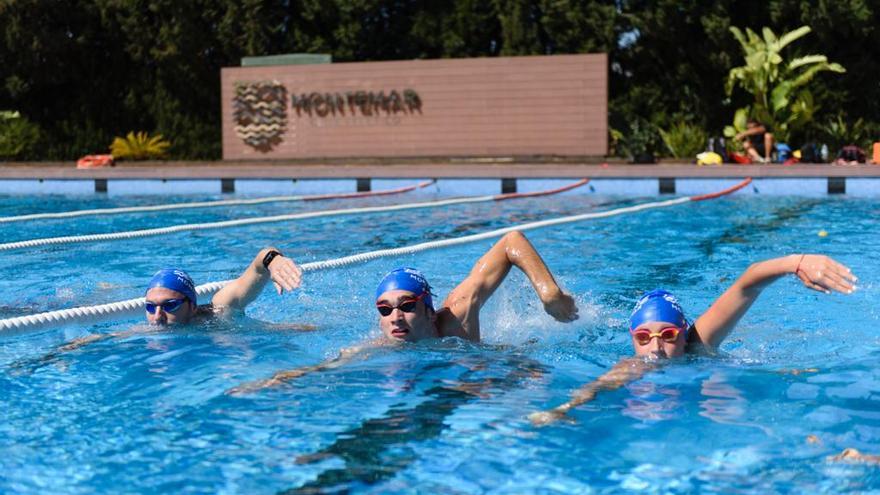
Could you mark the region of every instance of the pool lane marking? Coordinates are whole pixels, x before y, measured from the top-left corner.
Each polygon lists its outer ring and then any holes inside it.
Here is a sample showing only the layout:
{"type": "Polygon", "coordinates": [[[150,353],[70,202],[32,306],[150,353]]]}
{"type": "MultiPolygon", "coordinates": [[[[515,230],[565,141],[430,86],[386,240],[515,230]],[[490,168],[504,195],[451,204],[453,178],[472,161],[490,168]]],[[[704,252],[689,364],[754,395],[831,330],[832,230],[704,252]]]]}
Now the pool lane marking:
{"type": "Polygon", "coordinates": [[[713,199],[726,195],[731,194],[736,191],[744,187],[752,182],[752,178],[748,177],[737,184],[723,190],[712,193],[705,194],[691,197],[691,201],[701,201],[713,199]]]}
{"type": "MultiPolygon", "coordinates": [[[[498,237],[514,230],[528,230],[592,219],[603,218],[716,198],[737,191],[752,181],[750,177],[736,186],[711,194],[642,204],[633,206],[521,224],[484,233],[437,241],[422,243],[411,246],[373,251],[330,260],[307,263],[300,265],[304,273],[341,267],[355,263],[373,260],[378,258],[406,254],[498,237]]],[[[93,306],[71,308],[0,320],[0,336],[20,333],[29,329],[80,318],[91,319],[116,313],[133,314],[143,311],[144,297],[93,306]]],[[[209,296],[233,280],[206,283],[196,287],[196,291],[199,296],[209,296]]]]}
{"type": "Polygon", "coordinates": [[[321,200],[372,197],[399,194],[426,187],[437,181],[432,179],[417,184],[394,189],[348,193],[341,193],[314,195],[277,196],[260,198],[197,202],[127,207],[81,210],[61,212],[29,214],[5,217],[0,217],[0,223],[8,223],[32,220],[67,218],[98,215],[111,215],[128,213],[162,211],[168,210],[202,208],[241,205],[249,205],[278,202],[316,201],[321,200]]]}
{"type": "Polygon", "coordinates": [[[505,195],[496,195],[469,197],[429,202],[412,203],[375,207],[367,207],[329,210],[262,217],[248,218],[206,223],[186,224],[159,228],[97,234],[32,239],[0,244],[0,251],[37,247],[47,245],[106,241],[147,237],[189,231],[218,229],[268,223],[273,223],[322,217],[362,214],[453,205],[458,204],[508,200],[541,195],[554,194],[582,186],[590,180],[583,179],[575,183],[555,189],[530,193],[517,193],[505,195]]]}
{"type": "Polygon", "coordinates": [[[554,189],[539,191],[524,193],[508,193],[496,195],[494,198],[495,201],[500,201],[510,199],[530,197],[536,197],[556,194],[570,190],[587,184],[590,180],[589,178],[584,178],[577,182],[554,189]]]}

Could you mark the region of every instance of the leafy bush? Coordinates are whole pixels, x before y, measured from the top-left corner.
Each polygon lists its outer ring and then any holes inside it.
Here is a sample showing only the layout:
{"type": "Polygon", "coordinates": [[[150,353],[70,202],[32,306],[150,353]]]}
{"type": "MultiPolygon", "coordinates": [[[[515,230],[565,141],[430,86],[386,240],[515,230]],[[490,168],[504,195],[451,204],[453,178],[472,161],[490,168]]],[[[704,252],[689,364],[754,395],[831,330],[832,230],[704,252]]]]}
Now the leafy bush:
{"type": "Polygon", "coordinates": [[[629,124],[630,129],[619,142],[619,151],[630,157],[633,163],[653,163],[655,160],[655,153],[658,148],[658,137],[655,126],[646,120],[636,119],[629,124]]]}
{"type": "Polygon", "coordinates": [[[18,159],[27,157],[35,148],[40,139],[41,132],[39,126],[23,117],[18,112],[2,111],[0,114],[0,158],[9,159],[18,159]]]}
{"type": "Polygon", "coordinates": [[[705,150],[707,145],[708,135],[702,128],[682,121],[680,121],[668,130],[658,129],[659,133],[667,149],[674,158],[688,159],[693,160],[697,154],[705,150]]]}
{"type": "Polygon", "coordinates": [[[862,118],[858,119],[854,122],[849,123],[846,117],[841,111],[837,117],[826,122],[826,124],[820,127],[820,132],[823,140],[828,144],[831,151],[835,152],[844,146],[854,144],[860,147],[864,150],[870,150],[873,142],[880,141],[880,124],[873,122],[865,122],[862,118]]]}
{"type": "MultiPolygon", "coordinates": [[[[788,141],[791,132],[802,129],[812,120],[816,107],[813,96],[807,87],[817,73],[823,71],[842,73],[846,70],[838,63],[829,63],[825,55],[809,55],[797,58],[786,63],[780,53],[788,45],[809,33],[812,29],[806,25],[777,37],[770,28],[764,27],[760,36],[748,28],[745,34],[734,26],[729,29],[743,48],[745,65],[730,69],[725,89],[728,95],[732,94],[734,86],[739,86],[754,97],[753,104],[743,109],[748,115],[769,126],[779,141],[788,141]]],[[[725,137],[733,137],[737,132],[734,126],[727,126],[724,130],[725,137]]]]}
{"type": "Polygon", "coordinates": [[[129,132],[125,138],[116,137],[111,145],[111,153],[115,159],[126,159],[135,160],[158,159],[165,158],[167,154],[167,150],[171,143],[165,140],[161,134],[151,137],[145,132],[129,132]]]}
{"type": "Polygon", "coordinates": [[[622,147],[622,141],[625,135],[620,131],[612,127],[609,127],[609,150],[608,152],[609,156],[625,157],[625,151],[621,149],[622,147]]]}

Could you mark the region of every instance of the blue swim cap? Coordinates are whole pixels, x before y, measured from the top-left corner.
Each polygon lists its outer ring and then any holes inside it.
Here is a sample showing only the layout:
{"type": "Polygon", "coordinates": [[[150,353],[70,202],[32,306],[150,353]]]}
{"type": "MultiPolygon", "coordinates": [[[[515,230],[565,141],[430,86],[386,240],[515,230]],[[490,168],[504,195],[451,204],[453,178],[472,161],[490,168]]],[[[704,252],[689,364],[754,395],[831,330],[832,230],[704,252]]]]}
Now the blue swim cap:
{"type": "Polygon", "coordinates": [[[380,283],[377,288],[375,298],[377,299],[384,293],[391,290],[403,290],[415,293],[417,295],[424,295],[423,300],[427,306],[433,309],[431,287],[422,273],[414,268],[402,267],[389,272],[380,283]]]}
{"type": "Polygon", "coordinates": [[[686,330],[688,325],[682,309],[676,297],[666,290],[660,289],[656,289],[645,294],[639,299],[634,308],[630,318],[630,330],[634,330],[644,323],[659,321],[673,323],[686,330]]]}
{"type": "Polygon", "coordinates": [[[160,287],[176,291],[183,294],[195,305],[197,305],[197,297],[193,281],[189,275],[183,270],[172,268],[165,268],[155,273],[148,285],[147,291],[153,288],[160,287]]]}

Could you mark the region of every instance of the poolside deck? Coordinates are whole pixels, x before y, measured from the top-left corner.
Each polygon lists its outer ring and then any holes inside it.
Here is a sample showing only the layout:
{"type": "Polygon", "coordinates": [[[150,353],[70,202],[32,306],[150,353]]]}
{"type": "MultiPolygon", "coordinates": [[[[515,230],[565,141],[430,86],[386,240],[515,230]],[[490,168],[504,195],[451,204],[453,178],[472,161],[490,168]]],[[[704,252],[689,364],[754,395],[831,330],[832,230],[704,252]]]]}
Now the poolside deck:
{"type": "Polygon", "coordinates": [[[880,165],[866,164],[851,166],[835,166],[827,164],[771,165],[746,165],[700,166],[684,163],[665,163],[654,165],[633,165],[621,163],[570,163],[496,159],[472,159],[433,161],[425,159],[416,159],[409,161],[381,163],[367,161],[349,162],[310,163],[287,161],[268,162],[252,161],[167,161],[123,163],[111,168],[77,170],[73,162],[0,162],[0,179],[276,179],[337,178],[341,179],[362,178],[581,178],[735,178],[744,177],[763,178],[880,177],[880,165]]]}

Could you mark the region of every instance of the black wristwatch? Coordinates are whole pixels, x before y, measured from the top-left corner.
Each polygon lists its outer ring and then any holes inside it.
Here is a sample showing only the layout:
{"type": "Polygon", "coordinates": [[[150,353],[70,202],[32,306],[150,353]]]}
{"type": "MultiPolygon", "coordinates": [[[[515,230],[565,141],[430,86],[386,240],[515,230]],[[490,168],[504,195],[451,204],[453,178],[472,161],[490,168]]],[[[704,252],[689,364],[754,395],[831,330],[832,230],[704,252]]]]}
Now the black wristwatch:
{"type": "Polygon", "coordinates": [[[268,270],[269,266],[276,256],[283,256],[283,254],[276,250],[270,250],[264,257],[262,261],[263,266],[268,270]]]}

